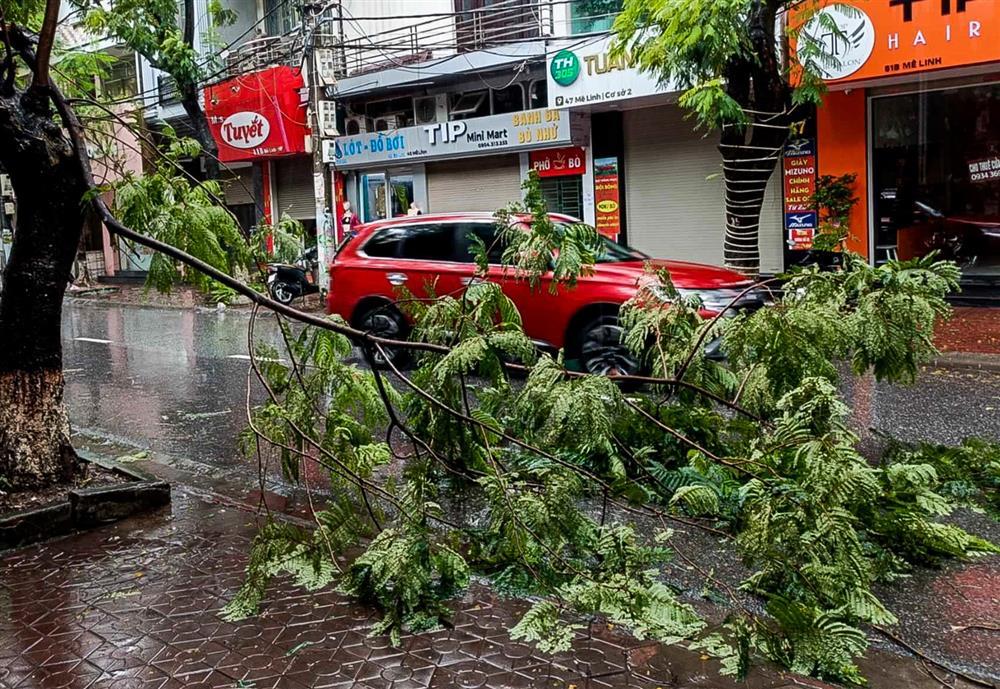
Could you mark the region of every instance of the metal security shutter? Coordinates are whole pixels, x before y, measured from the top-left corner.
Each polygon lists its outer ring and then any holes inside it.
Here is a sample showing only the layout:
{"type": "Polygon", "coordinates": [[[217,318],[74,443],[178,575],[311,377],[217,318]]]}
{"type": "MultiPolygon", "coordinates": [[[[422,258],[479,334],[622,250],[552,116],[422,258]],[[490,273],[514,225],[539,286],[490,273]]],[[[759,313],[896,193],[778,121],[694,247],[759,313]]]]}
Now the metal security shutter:
{"type": "Polygon", "coordinates": [[[463,159],[438,163],[429,163],[426,167],[429,213],[485,211],[492,212],[522,198],[521,191],[520,165],[518,155],[463,159]]]}
{"type": "Polygon", "coordinates": [[[313,187],[313,163],[310,157],[292,157],[278,160],[274,167],[274,173],[277,201],[275,207],[279,215],[286,214],[295,219],[315,219],[315,199],[313,187]]]}
{"type": "MultiPolygon", "coordinates": [[[[725,218],[724,195],[717,133],[702,138],[702,133],[694,131],[692,119],[685,119],[686,113],[676,105],[628,111],[624,112],[626,189],[629,244],[654,256],[722,265],[725,218]]],[[[780,272],[783,268],[782,226],[780,189],[782,180],[777,170],[769,182],[761,217],[760,235],[761,271],[767,273],[780,272]]]]}
{"type": "Polygon", "coordinates": [[[566,214],[578,218],[583,218],[582,183],[582,177],[578,176],[557,177],[545,178],[540,180],[541,191],[549,211],[566,214]]]}
{"type": "Polygon", "coordinates": [[[221,171],[220,181],[224,191],[226,205],[241,205],[254,203],[253,192],[254,186],[252,166],[221,171]]]}

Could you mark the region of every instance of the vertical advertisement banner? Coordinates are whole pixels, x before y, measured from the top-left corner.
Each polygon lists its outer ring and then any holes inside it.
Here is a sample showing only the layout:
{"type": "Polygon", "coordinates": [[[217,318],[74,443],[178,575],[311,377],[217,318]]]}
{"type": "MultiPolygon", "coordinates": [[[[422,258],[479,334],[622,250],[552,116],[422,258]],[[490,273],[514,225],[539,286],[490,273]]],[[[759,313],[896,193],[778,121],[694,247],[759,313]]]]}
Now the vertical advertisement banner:
{"type": "Polygon", "coordinates": [[[616,157],[594,158],[594,174],[596,222],[596,228],[598,232],[616,242],[621,229],[620,189],[618,161],[616,157]]]}
{"type": "Polygon", "coordinates": [[[818,213],[812,202],[816,189],[817,169],[816,142],[814,138],[797,138],[786,142],[783,159],[784,214],[788,245],[791,250],[809,250],[812,246],[813,240],[818,229],[818,213]]]}

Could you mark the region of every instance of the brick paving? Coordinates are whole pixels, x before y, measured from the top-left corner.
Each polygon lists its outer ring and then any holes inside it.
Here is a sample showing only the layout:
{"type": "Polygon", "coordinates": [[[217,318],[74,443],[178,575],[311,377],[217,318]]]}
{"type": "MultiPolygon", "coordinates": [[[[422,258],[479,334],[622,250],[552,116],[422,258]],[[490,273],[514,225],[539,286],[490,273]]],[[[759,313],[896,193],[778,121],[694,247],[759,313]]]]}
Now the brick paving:
{"type": "Polygon", "coordinates": [[[955,307],[952,319],[939,325],[935,334],[935,343],[941,351],[1000,355],[1000,308],[974,307],[955,307]]]}
{"type": "MultiPolygon", "coordinates": [[[[643,644],[606,627],[596,627],[589,636],[581,634],[572,652],[549,657],[510,639],[507,631],[526,604],[497,598],[480,586],[456,602],[452,628],[403,638],[402,646],[394,648],[386,637],[367,636],[375,612],[331,590],[310,594],[278,581],[260,616],[240,623],[224,623],[217,614],[240,583],[253,530],[253,514],[178,493],[171,510],[10,553],[0,559],[0,689],[164,689],[200,687],[412,689],[453,687],[558,688],[569,689],[680,686],[731,687],[736,685],[717,677],[712,662],[674,648],[669,655],[657,644],[643,644]]],[[[791,686],[792,681],[774,672],[757,672],[757,687],[791,686]]]]}
{"type": "MultiPolygon", "coordinates": [[[[454,604],[450,628],[417,635],[405,635],[398,649],[384,636],[367,635],[376,612],[332,590],[309,594],[282,580],[275,583],[257,618],[235,623],[223,622],[217,614],[241,582],[254,525],[254,512],[177,485],[172,506],[151,515],[0,555],[0,689],[173,689],[183,687],[277,689],[335,688],[382,689],[603,689],[688,687],[705,689],[825,687],[818,681],[756,667],[746,683],[738,684],[718,675],[715,661],[681,649],[638,640],[597,622],[578,635],[571,652],[549,656],[510,640],[508,630],[525,608],[525,602],[498,598],[483,586],[476,586],[454,604]]],[[[939,685],[916,662],[874,648],[862,665],[873,687],[936,689],[939,685]]]]}

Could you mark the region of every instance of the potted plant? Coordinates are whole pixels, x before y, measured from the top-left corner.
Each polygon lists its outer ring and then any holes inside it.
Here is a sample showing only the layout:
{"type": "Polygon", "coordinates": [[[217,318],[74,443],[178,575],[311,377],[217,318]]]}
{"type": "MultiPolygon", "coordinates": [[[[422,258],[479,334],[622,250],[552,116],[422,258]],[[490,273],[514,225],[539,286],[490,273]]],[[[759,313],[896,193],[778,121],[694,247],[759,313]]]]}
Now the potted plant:
{"type": "Polygon", "coordinates": [[[838,176],[826,175],[819,176],[816,182],[816,188],[811,200],[818,212],[819,226],[805,262],[818,264],[822,269],[835,269],[841,265],[844,244],[849,235],[850,228],[849,224],[852,211],[859,199],[853,195],[857,174],[851,173],[838,176]]]}

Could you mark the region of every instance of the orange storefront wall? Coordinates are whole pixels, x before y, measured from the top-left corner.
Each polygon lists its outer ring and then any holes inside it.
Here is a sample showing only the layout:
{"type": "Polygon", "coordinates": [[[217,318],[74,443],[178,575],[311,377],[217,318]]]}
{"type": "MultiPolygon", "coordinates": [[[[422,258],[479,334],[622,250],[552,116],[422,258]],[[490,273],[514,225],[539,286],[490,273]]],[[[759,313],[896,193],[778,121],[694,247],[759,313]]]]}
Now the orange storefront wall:
{"type": "Polygon", "coordinates": [[[820,175],[838,176],[849,173],[856,174],[855,195],[859,200],[852,213],[847,248],[866,257],[870,257],[868,215],[867,124],[866,97],[864,89],[856,89],[852,91],[832,91],[827,93],[821,106],[817,108],[818,171],[820,175]]]}

